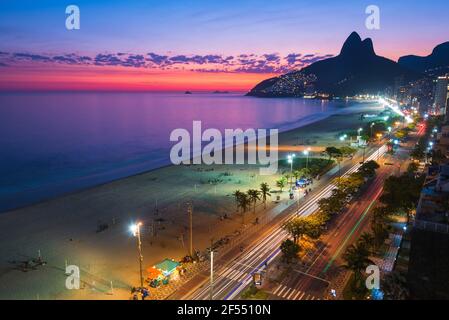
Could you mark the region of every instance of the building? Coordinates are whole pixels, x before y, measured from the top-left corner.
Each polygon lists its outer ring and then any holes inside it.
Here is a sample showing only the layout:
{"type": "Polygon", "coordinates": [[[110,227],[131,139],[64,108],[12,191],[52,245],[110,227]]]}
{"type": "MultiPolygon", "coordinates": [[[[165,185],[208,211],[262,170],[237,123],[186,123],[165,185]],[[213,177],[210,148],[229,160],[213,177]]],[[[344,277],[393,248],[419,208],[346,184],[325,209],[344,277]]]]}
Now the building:
{"type": "Polygon", "coordinates": [[[411,234],[410,250],[408,272],[408,285],[412,299],[449,299],[449,225],[448,221],[449,189],[449,165],[438,165],[428,168],[428,173],[421,194],[411,234]]]}
{"type": "Polygon", "coordinates": [[[444,75],[446,76],[441,76],[437,78],[435,85],[434,106],[434,110],[436,114],[444,114],[446,110],[447,103],[448,97],[448,93],[449,75],[444,75]]]}

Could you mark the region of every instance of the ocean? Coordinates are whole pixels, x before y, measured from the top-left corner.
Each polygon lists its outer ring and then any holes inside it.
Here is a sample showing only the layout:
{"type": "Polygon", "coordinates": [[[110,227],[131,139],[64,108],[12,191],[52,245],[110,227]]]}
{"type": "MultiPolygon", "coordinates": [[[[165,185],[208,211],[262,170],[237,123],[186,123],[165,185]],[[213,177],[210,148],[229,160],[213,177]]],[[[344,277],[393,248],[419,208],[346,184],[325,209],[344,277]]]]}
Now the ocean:
{"type": "Polygon", "coordinates": [[[279,129],[280,132],[314,122],[339,112],[349,103],[345,101],[324,101],[296,98],[279,98],[263,99],[233,94],[133,93],[77,92],[41,92],[37,93],[0,93],[0,212],[31,204],[63,194],[86,188],[153,169],[170,164],[169,151],[174,142],[169,141],[170,134],[174,129],[183,128],[191,131],[193,120],[201,120],[203,129],[212,128],[222,130],[229,128],[279,129]]]}

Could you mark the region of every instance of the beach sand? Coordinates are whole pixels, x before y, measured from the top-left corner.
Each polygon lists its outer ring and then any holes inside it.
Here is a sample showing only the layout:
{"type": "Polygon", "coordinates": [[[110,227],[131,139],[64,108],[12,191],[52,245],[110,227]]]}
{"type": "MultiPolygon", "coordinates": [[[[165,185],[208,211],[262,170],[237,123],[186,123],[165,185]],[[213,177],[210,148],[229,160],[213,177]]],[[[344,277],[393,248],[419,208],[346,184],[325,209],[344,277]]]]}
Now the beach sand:
{"type": "MultiPolygon", "coordinates": [[[[203,250],[209,246],[212,237],[216,240],[242,229],[242,215],[236,212],[236,205],[231,193],[238,189],[244,191],[250,188],[258,188],[262,182],[267,182],[276,191],[275,182],[281,174],[261,177],[257,166],[243,165],[191,165],[187,166],[170,166],[123,179],[27,207],[0,214],[0,299],[128,299],[130,287],[138,285],[139,273],[136,239],[130,234],[129,225],[136,221],[143,221],[142,242],[145,269],[165,258],[180,259],[188,253],[189,241],[187,202],[192,201],[193,209],[194,249],[203,250]],[[74,264],[81,268],[83,285],[81,290],[66,290],[65,266],[74,264]],[[47,264],[33,269],[23,268],[23,262],[38,257],[38,250],[47,264]],[[100,224],[107,224],[109,228],[97,233],[100,224]],[[106,294],[110,291],[111,281],[114,289],[114,295],[106,294]],[[228,219],[220,218],[226,214],[228,219]]],[[[315,153],[330,145],[340,145],[337,136],[341,131],[359,128],[361,113],[381,110],[372,104],[365,104],[358,107],[349,108],[341,113],[301,128],[282,133],[279,138],[280,145],[288,147],[279,156],[285,158],[285,152],[298,151],[310,146],[315,153]]],[[[250,211],[245,217],[247,225],[264,214],[263,205],[259,204],[255,215],[250,211]]],[[[274,196],[268,202],[268,209],[274,208],[274,196]]],[[[286,199],[289,195],[284,191],[281,199],[286,199]]]]}

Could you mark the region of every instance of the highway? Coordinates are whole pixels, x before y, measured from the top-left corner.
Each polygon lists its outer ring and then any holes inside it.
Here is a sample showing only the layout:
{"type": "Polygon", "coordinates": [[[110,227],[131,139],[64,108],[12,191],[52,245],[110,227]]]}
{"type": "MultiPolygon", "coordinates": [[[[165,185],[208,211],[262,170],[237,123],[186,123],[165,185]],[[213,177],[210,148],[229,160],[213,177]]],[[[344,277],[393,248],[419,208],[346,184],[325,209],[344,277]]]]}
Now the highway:
{"type": "MultiPolygon", "coordinates": [[[[314,191],[306,197],[298,209],[284,219],[261,234],[247,249],[240,253],[231,261],[223,265],[215,266],[213,290],[213,300],[229,300],[237,298],[242,291],[249,285],[252,280],[252,275],[256,272],[262,272],[280,253],[279,245],[289,236],[282,228],[282,224],[295,216],[306,216],[311,214],[318,209],[317,203],[321,198],[329,196],[335,187],[331,181],[318,191],[314,191]]],[[[203,285],[183,296],[182,299],[188,299],[201,300],[210,299],[210,286],[205,279],[203,285]]],[[[376,160],[384,155],[388,148],[384,145],[373,150],[366,160],[376,160]]],[[[346,171],[342,170],[342,176],[348,175],[354,172],[359,168],[360,164],[354,162],[346,171]]],[[[295,286],[300,286],[298,282],[295,286]]],[[[297,298],[301,295],[297,293],[297,298]]],[[[325,251],[324,247],[321,252],[325,251]]]]}

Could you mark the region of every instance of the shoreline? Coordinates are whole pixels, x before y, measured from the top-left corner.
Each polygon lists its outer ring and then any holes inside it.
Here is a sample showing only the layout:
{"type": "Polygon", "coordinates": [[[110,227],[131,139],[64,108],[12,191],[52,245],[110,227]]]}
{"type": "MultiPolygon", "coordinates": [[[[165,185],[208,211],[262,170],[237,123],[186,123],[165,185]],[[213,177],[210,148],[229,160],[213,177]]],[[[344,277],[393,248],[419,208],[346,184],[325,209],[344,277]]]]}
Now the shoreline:
{"type": "MultiPolygon", "coordinates": [[[[211,237],[216,240],[242,229],[242,215],[236,212],[235,203],[231,193],[237,189],[244,191],[250,188],[258,188],[261,182],[267,182],[274,191],[278,191],[274,184],[281,172],[273,176],[258,176],[258,165],[199,165],[177,166],[170,165],[165,167],[145,172],[33,205],[0,214],[0,250],[4,259],[0,261],[0,298],[17,299],[33,299],[37,295],[42,299],[127,299],[130,286],[138,280],[138,264],[135,240],[129,233],[129,224],[139,220],[144,221],[143,237],[144,269],[165,258],[179,259],[187,253],[188,230],[187,201],[194,201],[194,248],[202,251],[209,245],[211,237]],[[89,275],[89,289],[74,291],[66,290],[64,286],[65,281],[64,268],[65,263],[80,265],[83,275],[89,275]],[[25,272],[20,271],[20,261],[36,258],[38,249],[48,264],[44,268],[25,272]],[[114,297],[103,294],[111,280],[114,284],[114,297]],[[107,223],[109,228],[100,232],[95,231],[100,223],[107,223]]],[[[294,150],[303,147],[297,139],[302,136],[304,142],[311,142],[310,146],[323,147],[329,144],[340,145],[334,135],[360,116],[361,109],[357,108],[344,115],[336,114],[314,123],[298,128],[282,132],[279,137],[279,145],[289,146],[294,150]]],[[[245,224],[250,224],[256,218],[271,210],[278,208],[273,191],[273,197],[267,201],[267,211],[260,202],[254,215],[251,209],[246,215],[245,224]]],[[[281,205],[289,198],[285,190],[281,195],[281,205]]],[[[374,106],[367,106],[365,110],[373,110],[374,106]]],[[[288,151],[282,150],[280,157],[288,151]]]]}
{"type": "MultiPolygon", "coordinates": [[[[145,169],[139,172],[121,175],[117,173],[115,178],[113,172],[102,172],[97,175],[112,176],[103,181],[86,186],[74,187],[72,190],[64,191],[60,193],[44,195],[37,201],[17,201],[24,203],[10,208],[0,209],[0,215],[10,212],[41,204],[58,198],[72,195],[77,193],[94,189],[114,182],[148,173],[175,165],[171,163],[166,163],[160,162],[160,165],[155,164],[157,167],[145,169]]],[[[308,127],[337,115],[344,113],[344,108],[354,108],[361,107],[365,104],[373,105],[373,101],[350,101],[356,104],[346,106],[340,105],[333,113],[323,113],[321,117],[314,114],[305,117],[298,120],[283,124],[284,130],[281,126],[279,130],[279,142],[281,141],[282,137],[308,127]]],[[[53,190],[58,188],[65,189],[71,189],[64,182],[44,187],[53,190]]],[[[89,176],[82,176],[74,179],[72,183],[75,183],[86,179],[95,180],[95,177],[89,176]]],[[[27,192],[38,192],[40,187],[33,187],[35,188],[28,189],[27,192]]],[[[117,169],[117,171],[130,171],[129,167],[122,167],[117,169]]],[[[166,152],[171,152],[168,148],[166,152]]],[[[139,166],[142,164],[136,164],[139,166]]],[[[50,193],[55,193],[54,191],[50,193]]]]}

